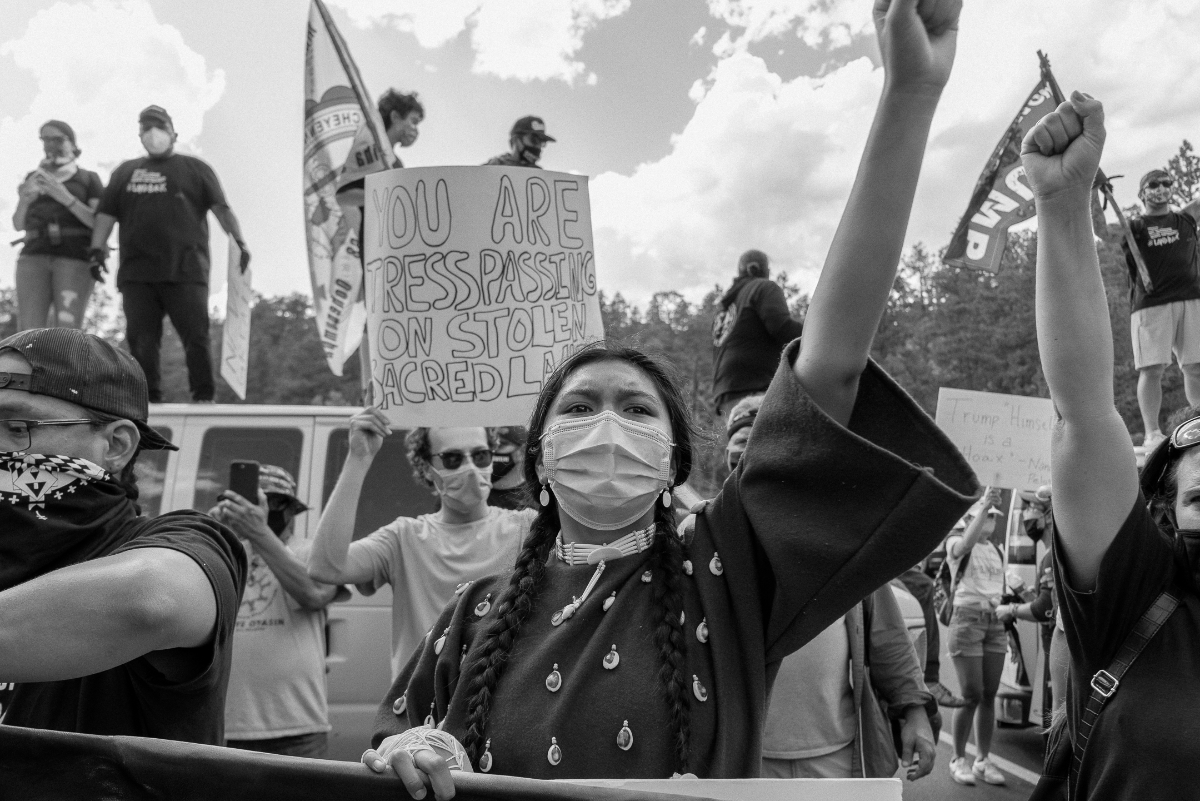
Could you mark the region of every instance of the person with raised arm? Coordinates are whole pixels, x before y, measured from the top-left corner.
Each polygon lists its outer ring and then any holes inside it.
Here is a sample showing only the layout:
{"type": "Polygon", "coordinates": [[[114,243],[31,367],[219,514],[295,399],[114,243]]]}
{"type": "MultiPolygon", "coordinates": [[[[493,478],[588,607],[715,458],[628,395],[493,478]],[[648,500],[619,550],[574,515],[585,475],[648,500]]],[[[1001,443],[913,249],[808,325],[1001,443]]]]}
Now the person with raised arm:
{"type": "Polygon", "coordinates": [[[1039,225],[1036,285],[1037,332],[1042,364],[1058,417],[1051,444],[1056,532],[1054,542],[1057,593],[1070,652],[1070,675],[1067,686],[1066,729],[1075,748],[1069,780],[1072,799],[1175,799],[1193,796],[1200,771],[1194,757],[1200,706],[1200,688],[1195,679],[1200,660],[1200,604],[1195,579],[1200,555],[1200,448],[1200,417],[1190,416],[1151,452],[1139,479],[1131,437],[1114,404],[1112,330],[1089,216],[1089,195],[1106,138],[1101,102],[1077,91],[1031,131],[1023,144],[1023,163],[1035,195],[1039,225]],[[1132,662],[1130,647],[1142,647],[1132,662]]]}
{"type": "Polygon", "coordinates": [[[462,768],[536,778],[667,778],[678,772],[712,779],[758,776],[766,701],[781,661],[842,616],[867,594],[927,554],[980,493],[974,473],[930,418],[867,357],[894,279],[932,117],[953,62],[960,2],[877,1],[873,10],[887,77],[861,165],[812,302],[804,339],[786,348],[738,468],[683,536],[677,530],[670,492],[691,470],[693,428],[685,395],[666,367],[638,351],[606,343],[582,350],[564,360],[542,385],[531,420],[523,474],[539,509],[511,573],[474,582],[455,598],[385,697],[377,715],[373,746],[361,758],[372,770],[397,774],[414,798],[451,798],[455,790],[446,755],[462,768]]]}

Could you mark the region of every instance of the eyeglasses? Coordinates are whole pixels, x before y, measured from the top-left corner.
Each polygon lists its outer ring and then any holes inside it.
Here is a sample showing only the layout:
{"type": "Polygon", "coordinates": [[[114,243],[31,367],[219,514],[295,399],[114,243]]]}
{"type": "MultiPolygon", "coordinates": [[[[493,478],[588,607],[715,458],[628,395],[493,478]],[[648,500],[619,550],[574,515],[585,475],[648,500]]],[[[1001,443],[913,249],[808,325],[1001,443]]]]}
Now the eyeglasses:
{"type": "Polygon", "coordinates": [[[468,454],[461,451],[448,451],[432,454],[431,460],[441,461],[440,465],[435,461],[433,466],[448,470],[455,470],[461,467],[468,455],[475,466],[481,468],[490,466],[493,461],[493,451],[489,449],[475,449],[468,454]]]}
{"type": "Polygon", "coordinates": [[[1177,454],[1200,444],[1200,416],[1185,421],[1176,427],[1165,443],[1165,453],[1159,456],[1160,451],[1156,449],[1149,454],[1143,471],[1142,482],[1143,492],[1148,496],[1158,491],[1164,477],[1177,454]]]}
{"type": "Polygon", "coordinates": [[[1147,182],[1146,187],[1153,189],[1162,187],[1163,188],[1170,188],[1173,184],[1173,179],[1157,179],[1147,182]]]}
{"type": "Polygon", "coordinates": [[[25,451],[31,448],[32,430],[39,427],[56,426],[87,425],[97,424],[95,420],[83,418],[76,419],[39,420],[17,419],[8,419],[0,420],[0,450],[25,451]]]}

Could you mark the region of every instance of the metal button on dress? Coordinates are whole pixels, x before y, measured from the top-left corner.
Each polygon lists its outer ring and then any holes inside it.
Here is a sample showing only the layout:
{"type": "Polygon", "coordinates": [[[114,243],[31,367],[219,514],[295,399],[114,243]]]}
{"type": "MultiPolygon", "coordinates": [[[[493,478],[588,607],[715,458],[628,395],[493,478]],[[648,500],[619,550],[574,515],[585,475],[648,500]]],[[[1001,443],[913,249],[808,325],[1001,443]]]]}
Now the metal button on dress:
{"type": "Polygon", "coordinates": [[[709,631],[705,617],[696,628],[696,638],[701,643],[707,643],[709,636],[709,631]]]}
{"type": "Polygon", "coordinates": [[[603,603],[602,608],[604,612],[607,612],[611,607],[615,601],[617,592],[613,591],[610,595],[603,603]]]}
{"type": "Polygon", "coordinates": [[[641,578],[642,583],[650,583],[652,579],[652,571],[648,569],[642,573],[641,578]]]}
{"type": "Polygon", "coordinates": [[[633,745],[633,734],[626,719],[617,736],[617,744],[620,749],[627,752],[633,745]]]}
{"type": "Polygon", "coordinates": [[[399,716],[404,714],[406,710],[406,695],[403,694],[397,698],[396,698],[392,706],[392,710],[395,715],[399,716]]]}
{"type": "Polygon", "coordinates": [[[709,563],[709,567],[710,571],[713,575],[720,576],[723,574],[723,565],[717,552],[715,552],[709,563]]]}
{"type": "Polygon", "coordinates": [[[693,675],[693,682],[692,687],[694,695],[698,701],[703,702],[707,701],[708,697],[708,692],[704,686],[701,683],[697,675],[693,675]]]}
{"type": "Polygon", "coordinates": [[[545,681],[545,685],[548,690],[553,693],[557,692],[562,686],[562,676],[558,669],[558,664],[554,663],[552,671],[548,675],[545,681]]]}
{"type": "Polygon", "coordinates": [[[488,738],[485,743],[485,750],[479,760],[479,767],[480,771],[485,773],[490,772],[492,765],[492,756],[490,753],[490,738],[488,738]]]}
{"type": "Polygon", "coordinates": [[[434,648],[435,654],[440,655],[443,648],[450,629],[448,626],[441,636],[435,641],[434,648]]]}
{"type": "Polygon", "coordinates": [[[620,657],[617,651],[615,644],[613,644],[612,648],[608,654],[604,658],[602,662],[604,668],[610,670],[611,670],[617,667],[620,661],[620,657]]]}
{"type": "Polygon", "coordinates": [[[561,749],[557,744],[556,738],[552,737],[552,742],[547,752],[547,757],[548,761],[552,766],[556,766],[560,764],[562,757],[562,753],[561,749]]]}
{"type": "Polygon", "coordinates": [[[488,593],[484,600],[478,603],[475,608],[474,612],[476,616],[482,618],[490,611],[491,606],[490,601],[491,593],[488,593]]]}

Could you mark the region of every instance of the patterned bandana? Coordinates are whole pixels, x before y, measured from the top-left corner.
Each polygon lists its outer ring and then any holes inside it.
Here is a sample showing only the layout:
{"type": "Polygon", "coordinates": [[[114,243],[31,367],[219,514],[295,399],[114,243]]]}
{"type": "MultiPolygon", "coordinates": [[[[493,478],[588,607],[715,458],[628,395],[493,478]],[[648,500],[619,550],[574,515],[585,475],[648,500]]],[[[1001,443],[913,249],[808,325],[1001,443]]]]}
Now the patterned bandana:
{"type": "Polygon", "coordinates": [[[88,460],[52,455],[0,452],[0,591],[59,568],[85,561],[110,551],[133,532],[126,523],[137,516],[136,506],[109,473],[88,460]]]}

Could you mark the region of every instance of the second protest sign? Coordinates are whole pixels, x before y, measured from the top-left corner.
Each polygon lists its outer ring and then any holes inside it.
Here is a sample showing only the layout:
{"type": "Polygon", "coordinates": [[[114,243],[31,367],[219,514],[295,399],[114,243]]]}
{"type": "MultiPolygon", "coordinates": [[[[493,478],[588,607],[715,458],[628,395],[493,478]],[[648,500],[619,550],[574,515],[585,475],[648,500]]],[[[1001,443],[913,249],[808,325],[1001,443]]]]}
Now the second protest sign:
{"type": "Polygon", "coordinates": [[[394,170],[367,176],[364,216],[364,283],[374,402],[397,427],[507,425],[526,423],[544,378],[568,355],[603,336],[593,248],[587,180],[584,176],[508,167],[443,167],[394,170]]]}

